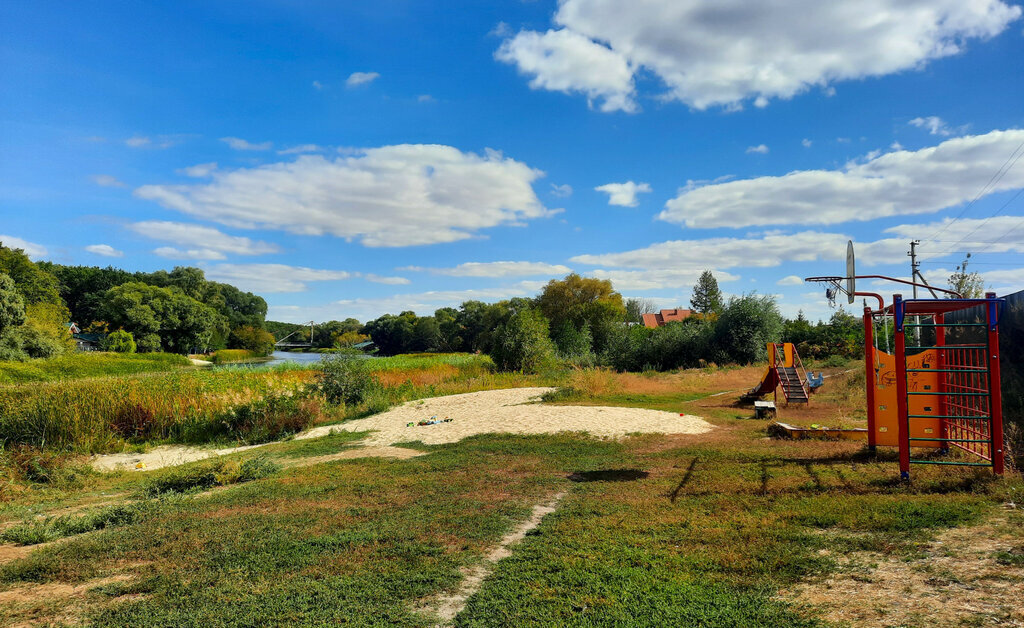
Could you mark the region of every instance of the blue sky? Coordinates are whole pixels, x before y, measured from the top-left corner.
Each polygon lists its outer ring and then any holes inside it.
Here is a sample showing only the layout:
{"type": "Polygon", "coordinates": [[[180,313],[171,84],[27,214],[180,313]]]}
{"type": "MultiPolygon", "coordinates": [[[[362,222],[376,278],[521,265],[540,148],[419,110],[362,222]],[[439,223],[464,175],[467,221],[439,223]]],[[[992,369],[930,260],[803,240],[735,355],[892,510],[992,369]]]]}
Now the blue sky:
{"type": "Polygon", "coordinates": [[[96,3],[5,3],[0,10],[0,240],[56,262],[151,270],[186,264],[266,297],[272,319],[296,321],[375,316],[407,309],[425,313],[472,298],[489,300],[534,294],[549,279],[573,271],[610,278],[625,296],[650,298],[663,307],[686,306],[694,278],[707,267],[716,273],[725,293],[777,293],[784,314],[830,315],[820,290],[795,277],[842,273],[846,238],[856,241],[861,272],[908,275],[907,242],[920,238],[924,274],[939,285],[968,251],[990,287],[1004,293],[1024,285],[1024,80],[1024,17],[1012,0],[872,0],[841,4],[791,0],[756,9],[739,0],[577,0],[491,3],[390,1],[354,3],[250,1],[246,2],[96,3]]]}

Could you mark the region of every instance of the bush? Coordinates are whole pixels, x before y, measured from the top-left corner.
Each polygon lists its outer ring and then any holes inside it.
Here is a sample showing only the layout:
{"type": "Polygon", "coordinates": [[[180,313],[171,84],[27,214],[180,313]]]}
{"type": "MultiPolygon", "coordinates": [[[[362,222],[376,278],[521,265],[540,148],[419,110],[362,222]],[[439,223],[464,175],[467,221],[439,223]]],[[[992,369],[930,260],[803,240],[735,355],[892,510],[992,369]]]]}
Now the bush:
{"type": "Polygon", "coordinates": [[[107,335],[102,344],[102,348],[106,351],[118,353],[135,353],[138,348],[131,333],[124,330],[117,330],[107,335]]]}
{"type": "Polygon", "coordinates": [[[525,308],[511,316],[507,322],[499,326],[496,331],[492,356],[499,369],[507,371],[536,372],[555,362],[554,347],[548,332],[548,321],[538,310],[525,308]]]}
{"type": "Polygon", "coordinates": [[[323,358],[314,389],[329,402],[335,404],[356,405],[365,401],[378,387],[370,372],[367,360],[349,352],[339,352],[323,358]]]}
{"type": "Polygon", "coordinates": [[[298,433],[310,426],[320,417],[320,400],[313,398],[308,398],[285,395],[269,395],[261,399],[238,406],[224,412],[221,421],[229,436],[250,444],[269,442],[290,435],[298,433]]]}
{"type": "Polygon", "coordinates": [[[207,461],[174,469],[160,477],[153,479],[141,489],[144,497],[157,497],[171,493],[184,493],[226,485],[246,482],[270,476],[280,470],[280,466],[267,458],[262,456],[247,459],[241,462],[219,459],[212,461],[207,461]]]}

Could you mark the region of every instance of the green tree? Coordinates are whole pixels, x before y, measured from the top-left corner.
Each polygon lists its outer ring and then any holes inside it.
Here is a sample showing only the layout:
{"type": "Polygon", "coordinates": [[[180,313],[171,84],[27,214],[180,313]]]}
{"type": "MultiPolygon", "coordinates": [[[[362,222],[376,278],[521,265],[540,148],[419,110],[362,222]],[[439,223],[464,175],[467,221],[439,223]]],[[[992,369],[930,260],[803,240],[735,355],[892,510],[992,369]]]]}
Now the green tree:
{"type": "Polygon", "coordinates": [[[439,348],[443,351],[451,352],[463,350],[461,333],[461,329],[458,323],[458,319],[459,311],[451,307],[444,307],[435,311],[434,318],[437,321],[439,334],[439,348]]]}
{"type": "Polygon", "coordinates": [[[709,269],[702,272],[702,273],[693,289],[693,293],[690,302],[692,309],[703,315],[722,312],[723,304],[722,295],[716,279],[709,269]]]}
{"type": "Polygon", "coordinates": [[[441,335],[439,325],[434,317],[430,316],[426,317],[420,317],[415,320],[413,327],[412,350],[419,352],[431,352],[438,351],[441,341],[441,335]]]}
{"type": "MultiPolygon", "coordinates": [[[[968,272],[968,265],[971,255],[968,253],[962,263],[956,267],[955,271],[948,279],[949,289],[957,292],[967,299],[982,298],[985,290],[983,277],[977,272],[968,272]]],[[[956,298],[951,295],[946,295],[951,298],[956,298]]]]}
{"type": "Polygon", "coordinates": [[[404,312],[397,316],[386,314],[366,324],[366,329],[381,355],[394,355],[410,351],[412,346],[414,331],[414,323],[417,316],[412,312],[404,312]]]}
{"type": "Polygon", "coordinates": [[[613,323],[624,320],[626,316],[626,310],[622,295],[614,290],[610,280],[582,277],[574,272],[561,280],[550,280],[536,300],[541,313],[555,329],[560,329],[564,321],[569,321],[579,330],[587,323],[593,335],[595,350],[602,350],[613,323]]]}
{"type": "Polygon", "coordinates": [[[105,336],[102,346],[105,351],[120,353],[135,353],[138,348],[131,333],[124,330],[117,330],[105,336]]]}
{"type": "Polygon", "coordinates": [[[626,313],[625,320],[632,323],[642,323],[642,319],[643,314],[656,312],[656,307],[654,302],[649,299],[632,298],[625,301],[625,305],[626,313]]]}
{"type": "Polygon", "coordinates": [[[275,342],[274,336],[264,329],[250,325],[246,325],[234,329],[231,333],[231,343],[233,347],[251,351],[258,356],[265,356],[270,354],[273,350],[275,342]]]}
{"type": "Polygon", "coordinates": [[[552,332],[552,337],[555,343],[558,354],[561,358],[571,360],[577,363],[582,362],[588,362],[593,359],[592,347],[593,341],[589,326],[586,322],[579,330],[570,321],[564,321],[560,327],[552,332]]]}
{"type": "Polygon", "coordinates": [[[209,348],[214,333],[225,325],[224,318],[213,309],[186,295],[177,287],[163,288],[139,282],[132,282],[109,289],[104,297],[103,318],[113,327],[122,328],[132,333],[140,351],[164,351],[180,353],[209,348]]]}
{"type": "Polygon", "coordinates": [[[767,342],[779,342],[783,328],[783,319],[772,296],[753,293],[731,299],[723,309],[715,325],[714,345],[718,353],[717,359],[722,362],[733,362],[741,364],[748,364],[765,359],[767,342]]]}
{"type": "Polygon", "coordinates": [[[491,355],[499,369],[509,371],[536,372],[546,365],[554,362],[554,347],[549,335],[548,322],[537,309],[523,309],[512,316],[496,330],[494,346],[491,355]]]}
{"type": "Polygon", "coordinates": [[[0,336],[24,324],[25,320],[25,310],[24,299],[17,290],[11,277],[4,273],[0,273],[0,336]]]}

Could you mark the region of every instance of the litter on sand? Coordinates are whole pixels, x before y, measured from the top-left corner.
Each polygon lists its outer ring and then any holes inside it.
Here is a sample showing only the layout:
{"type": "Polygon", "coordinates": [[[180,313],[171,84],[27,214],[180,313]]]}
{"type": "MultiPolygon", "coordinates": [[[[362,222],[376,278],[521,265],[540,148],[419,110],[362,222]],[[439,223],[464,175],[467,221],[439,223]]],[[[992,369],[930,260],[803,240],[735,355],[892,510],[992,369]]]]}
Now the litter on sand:
{"type": "Polygon", "coordinates": [[[437,419],[436,415],[427,420],[422,420],[418,422],[411,422],[407,423],[407,427],[432,425],[451,422],[453,420],[447,417],[442,420],[437,419]]]}

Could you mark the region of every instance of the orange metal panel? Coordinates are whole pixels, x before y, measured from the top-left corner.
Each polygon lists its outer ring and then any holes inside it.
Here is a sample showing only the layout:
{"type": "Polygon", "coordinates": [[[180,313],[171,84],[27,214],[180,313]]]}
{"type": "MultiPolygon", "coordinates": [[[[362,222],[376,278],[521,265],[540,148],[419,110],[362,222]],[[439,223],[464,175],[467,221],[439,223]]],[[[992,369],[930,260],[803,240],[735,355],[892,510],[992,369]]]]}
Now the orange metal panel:
{"type": "MultiPolygon", "coordinates": [[[[876,349],[874,353],[875,357],[874,400],[876,404],[876,436],[878,445],[898,447],[898,425],[896,373],[894,356],[876,349]]],[[[907,392],[922,392],[939,391],[940,373],[908,372],[907,377],[907,392]]],[[[942,415],[940,397],[910,395],[908,399],[908,410],[910,415],[942,415]]],[[[909,418],[911,438],[934,436],[942,437],[942,418],[909,418]]],[[[929,350],[907,357],[907,369],[938,368],[938,351],[929,350]]],[[[913,441],[913,447],[932,448],[942,448],[942,443],[938,441],[913,441]]]]}

